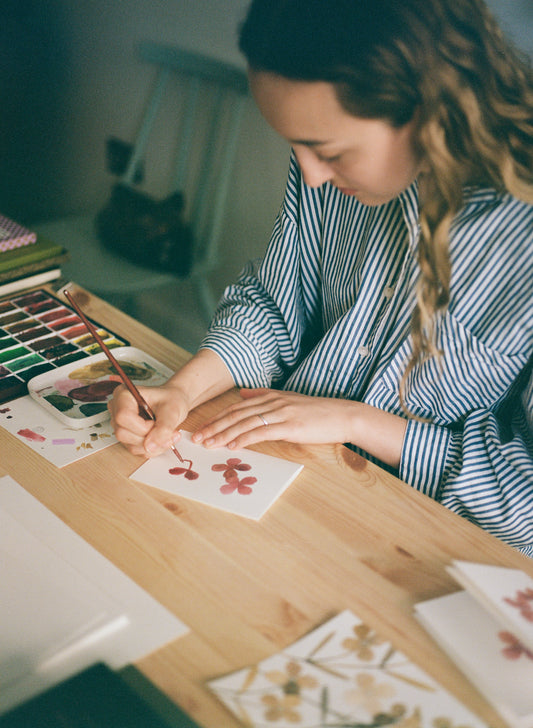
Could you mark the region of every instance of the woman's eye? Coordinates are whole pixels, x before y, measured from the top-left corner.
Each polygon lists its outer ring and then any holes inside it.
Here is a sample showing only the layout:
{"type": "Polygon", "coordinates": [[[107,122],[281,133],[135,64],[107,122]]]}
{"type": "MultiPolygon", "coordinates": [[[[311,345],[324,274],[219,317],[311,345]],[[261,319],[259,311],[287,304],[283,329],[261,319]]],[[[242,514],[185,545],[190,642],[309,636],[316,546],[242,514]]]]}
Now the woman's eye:
{"type": "Polygon", "coordinates": [[[341,156],[341,154],[337,154],[329,157],[319,155],[319,160],[321,161],[329,164],[334,163],[340,160],[341,156]]]}

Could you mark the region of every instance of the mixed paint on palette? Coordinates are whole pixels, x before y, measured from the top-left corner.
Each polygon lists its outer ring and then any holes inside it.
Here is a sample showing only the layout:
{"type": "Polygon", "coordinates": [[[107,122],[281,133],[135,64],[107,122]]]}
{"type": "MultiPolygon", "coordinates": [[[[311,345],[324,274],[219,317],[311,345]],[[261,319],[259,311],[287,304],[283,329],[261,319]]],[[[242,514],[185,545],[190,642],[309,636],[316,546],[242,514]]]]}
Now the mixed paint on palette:
{"type": "MultiPolygon", "coordinates": [[[[81,361],[75,362],[39,375],[28,382],[29,393],[36,401],[65,424],[75,429],[80,429],[104,420],[108,418],[107,404],[113,395],[115,389],[122,381],[113,363],[109,361],[105,353],[101,352],[81,361]]],[[[114,356],[123,371],[134,384],[158,386],[166,382],[172,374],[171,370],[144,352],[134,347],[123,346],[115,350],[114,356]]]]}
{"type": "MultiPolygon", "coordinates": [[[[42,289],[0,300],[0,404],[10,401],[27,393],[27,384],[29,380],[38,375],[64,365],[83,359],[101,351],[100,346],[88,332],[84,324],[72,308],[42,289]]],[[[100,335],[109,348],[125,346],[128,342],[109,331],[95,324],[100,335]]]]}

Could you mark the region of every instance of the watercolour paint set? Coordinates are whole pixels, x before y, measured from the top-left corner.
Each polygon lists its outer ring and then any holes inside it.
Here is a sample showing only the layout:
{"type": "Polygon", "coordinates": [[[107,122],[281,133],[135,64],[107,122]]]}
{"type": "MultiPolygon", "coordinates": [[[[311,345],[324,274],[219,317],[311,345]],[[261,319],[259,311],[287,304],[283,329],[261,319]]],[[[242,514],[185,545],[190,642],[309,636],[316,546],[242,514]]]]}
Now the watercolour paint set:
{"type": "MultiPolygon", "coordinates": [[[[28,393],[28,383],[32,378],[50,371],[82,360],[101,352],[101,348],[72,307],[58,299],[43,289],[39,289],[11,297],[0,299],[0,405],[28,393]]],[[[98,332],[109,349],[126,346],[129,342],[95,323],[98,332]]]]}

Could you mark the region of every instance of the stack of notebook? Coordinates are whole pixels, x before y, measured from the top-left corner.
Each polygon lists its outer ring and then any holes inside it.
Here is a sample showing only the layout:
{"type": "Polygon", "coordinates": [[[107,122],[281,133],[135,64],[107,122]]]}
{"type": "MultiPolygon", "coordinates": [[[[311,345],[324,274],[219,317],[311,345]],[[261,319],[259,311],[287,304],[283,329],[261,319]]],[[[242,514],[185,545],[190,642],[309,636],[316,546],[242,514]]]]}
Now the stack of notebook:
{"type": "Polygon", "coordinates": [[[68,258],[68,253],[62,246],[42,238],[16,222],[0,214],[0,295],[6,295],[33,286],[42,285],[60,277],[61,273],[61,266],[68,258]]]}

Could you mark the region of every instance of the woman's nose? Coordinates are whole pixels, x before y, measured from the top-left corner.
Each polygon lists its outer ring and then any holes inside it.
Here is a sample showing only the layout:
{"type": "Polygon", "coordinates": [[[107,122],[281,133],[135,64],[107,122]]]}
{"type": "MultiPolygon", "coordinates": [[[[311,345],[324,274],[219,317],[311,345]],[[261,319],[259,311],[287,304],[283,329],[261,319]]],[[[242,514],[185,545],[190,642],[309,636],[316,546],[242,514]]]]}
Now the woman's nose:
{"type": "Polygon", "coordinates": [[[306,184],[311,187],[319,187],[333,178],[333,173],[328,163],[318,158],[312,149],[304,148],[302,149],[294,150],[306,184]]]}

